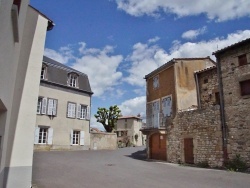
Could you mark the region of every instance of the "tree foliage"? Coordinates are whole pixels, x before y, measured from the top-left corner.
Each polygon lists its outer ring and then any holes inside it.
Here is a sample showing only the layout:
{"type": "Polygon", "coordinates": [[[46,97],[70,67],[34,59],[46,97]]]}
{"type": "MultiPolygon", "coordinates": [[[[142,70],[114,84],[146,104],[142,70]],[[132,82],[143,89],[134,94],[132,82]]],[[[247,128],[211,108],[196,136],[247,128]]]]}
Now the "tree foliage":
{"type": "Polygon", "coordinates": [[[97,114],[94,115],[97,120],[97,122],[101,123],[103,125],[107,132],[112,132],[112,131],[114,128],[118,118],[121,116],[121,111],[117,105],[113,105],[115,106],[110,106],[109,109],[103,108],[98,108],[97,114]]]}

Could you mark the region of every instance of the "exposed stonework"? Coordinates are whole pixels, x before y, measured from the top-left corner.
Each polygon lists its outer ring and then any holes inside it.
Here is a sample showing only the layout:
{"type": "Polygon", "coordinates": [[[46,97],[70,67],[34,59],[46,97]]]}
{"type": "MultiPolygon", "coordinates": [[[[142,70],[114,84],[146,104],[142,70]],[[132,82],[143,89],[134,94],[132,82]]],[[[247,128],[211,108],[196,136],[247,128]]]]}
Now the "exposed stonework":
{"type": "Polygon", "coordinates": [[[217,69],[218,68],[214,67],[210,69],[205,71],[199,72],[197,73],[199,90],[200,98],[200,102],[201,108],[206,108],[210,106],[215,106],[213,105],[219,104],[219,93],[218,82],[217,69]]]}
{"type": "Polygon", "coordinates": [[[200,109],[191,111],[181,112],[177,114],[173,122],[172,126],[168,127],[167,142],[167,147],[168,161],[176,163],[185,162],[184,153],[184,138],[193,138],[194,146],[194,151],[193,149],[194,157],[194,163],[208,162],[209,165],[213,167],[218,166],[222,166],[223,164],[222,139],[221,130],[220,111],[219,104],[215,106],[204,109],[200,109]]]}
{"type": "Polygon", "coordinates": [[[227,146],[229,160],[230,159],[234,158],[236,154],[240,154],[240,155],[250,166],[250,101],[250,95],[242,95],[241,92],[240,82],[247,80],[250,80],[250,41],[249,39],[240,43],[235,47],[231,47],[220,52],[215,53],[218,60],[219,60],[221,67],[222,80],[223,86],[225,113],[225,121],[227,129],[227,146]],[[246,55],[247,64],[240,66],[238,57],[242,55],[246,55]]]}

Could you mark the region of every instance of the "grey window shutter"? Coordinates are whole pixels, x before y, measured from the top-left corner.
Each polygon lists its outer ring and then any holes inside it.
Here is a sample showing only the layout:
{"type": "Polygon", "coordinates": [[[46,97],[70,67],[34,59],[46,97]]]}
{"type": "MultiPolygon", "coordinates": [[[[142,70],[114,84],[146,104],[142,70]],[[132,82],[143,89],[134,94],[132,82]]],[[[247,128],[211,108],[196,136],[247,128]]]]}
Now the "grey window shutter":
{"type": "Polygon", "coordinates": [[[48,145],[52,145],[53,141],[53,128],[49,128],[48,131],[48,145]]]}
{"type": "Polygon", "coordinates": [[[56,116],[57,112],[57,100],[53,100],[53,106],[52,115],[56,116]]]}
{"type": "Polygon", "coordinates": [[[78,119],[82,118],[81,115],[81,105],[79,103],[77,106],[77,118],[80,118],[78,119]]]}
{"type": "Polygon", "coordinates": [[[71,109],[71,103],[68,103],[67,110],[67,117],[71,117],[72,116],[71,109]]]}
{"type": "Polygon", "coordinates": [[[38,144],[39,140],[39,136],[40,128],[39,127],[35,127],[35,131],[34,144],[38,144]]]}
{"type": "Polygon", "coordinates": [[[80,131],[80,145],[84,145],[84,131],[80,131]]]}
{"type": "Polygon", "coordinates": [[[42,114],[46,114],[47,104],[47,98],[43,98],[42,101],[42,114]]]}
{"type": "Polygon", "coordinates": [[[87,106],[87,112],[86,119],[89,120],[90,120],[90,106],[87,106]]]}
{"type": "Polygon", "coordinates": [[[73,145],[73,130],[71,130],[70,135],[70,145],[73,145]]]}
{"type": "Polygon", "coordinates": [[[48,104],[47,111],[47,115],[52,115],[53,109],[53,99],[48,99],[48,104]]]}
{"type": "Polygon", "coordinates": [[[71,104],[72,109],[71,107],[72,114],[72,117],[75,118],[76,116],[76,104],[71,104]]]}

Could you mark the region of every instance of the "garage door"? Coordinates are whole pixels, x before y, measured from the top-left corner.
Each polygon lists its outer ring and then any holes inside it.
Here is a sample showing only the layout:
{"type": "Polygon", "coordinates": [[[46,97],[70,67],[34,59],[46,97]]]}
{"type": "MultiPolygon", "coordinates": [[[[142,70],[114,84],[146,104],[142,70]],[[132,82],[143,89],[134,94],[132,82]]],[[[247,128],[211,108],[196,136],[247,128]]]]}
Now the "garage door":
{"type": "Polygon", "coordinates": [[[161,134],[158,133],[154,134],[150,137],[150,157],[151,159],[162,160],[167,160],[167,159],[166,155],[167,157],[166,140],[166,135],[161,134]]]}

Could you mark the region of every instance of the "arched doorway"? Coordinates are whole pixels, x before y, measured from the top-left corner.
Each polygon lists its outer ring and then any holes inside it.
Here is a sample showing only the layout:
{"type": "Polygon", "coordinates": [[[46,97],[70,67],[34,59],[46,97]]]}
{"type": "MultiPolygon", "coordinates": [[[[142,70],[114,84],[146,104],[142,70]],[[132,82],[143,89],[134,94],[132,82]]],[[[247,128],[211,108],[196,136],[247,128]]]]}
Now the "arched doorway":
{"type": "Polygon", "coordinates": [[[166,135],[164,134],[156,133],[152,135],[151,134],[150,141],[150,159],[162,160],[166,161],[167,159],[167,154],[166,141],[166,135]]]}

